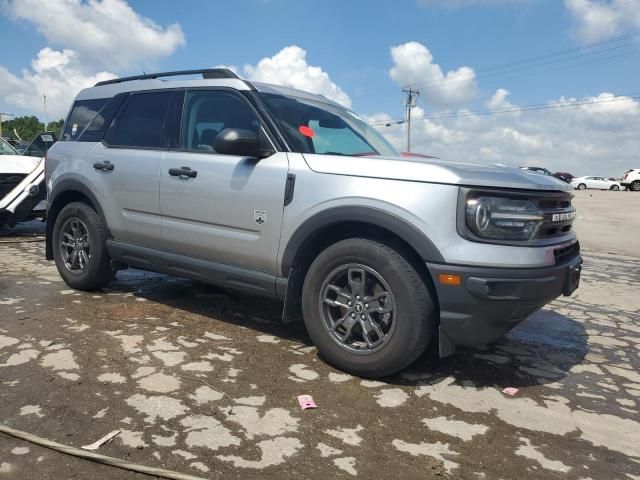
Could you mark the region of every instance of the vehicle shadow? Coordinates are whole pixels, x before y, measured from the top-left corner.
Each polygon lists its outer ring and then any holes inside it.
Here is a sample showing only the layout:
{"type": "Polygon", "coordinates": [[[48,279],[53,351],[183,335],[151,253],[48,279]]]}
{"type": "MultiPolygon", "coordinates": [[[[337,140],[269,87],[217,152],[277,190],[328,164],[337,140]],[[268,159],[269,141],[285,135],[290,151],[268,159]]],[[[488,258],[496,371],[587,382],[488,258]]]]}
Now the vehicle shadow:
{"type": "MultiPolygon", "coordinates": [[[[488,386],[514,387],[519,388],[556,382],[564,377],[573,366],[581,363],[588,352],[587,334],[582,323],[553,311],[553,304],[529,318],[497,343],[479,348],[461,348],[452,356],[440,359],[429,350],[413,364],[400,373],[384,379],[386,383],[398,385],[413,386],[436,382],[452,376],[458,382],[470,382],[479,387],[488,386]]],[[[282,302],[221,289],[208,284],[165,275],[130,269],[119,272],[117,280],[108,287],[107,291],[133,293],[137,296],[176,309],[213,320],[246,327],[257,332],[293,341],[305,346],[312,346],[311,341],[302,321],[284,325],[281,320],[282,302]]]]}
{"type": "Polygon", "coordinates": [[[400,385],[419,385],[439,382],[452,376],[458,384],[472,384],[476,387],[511,387],[520,388],[554,383],[564,378],[573,367],[583,362],[588,351],[587,336],[583,323],[554,311],[552,305],[533,315],[497,342],[480,348],[459,348],[454,355],[441,359],[430,353],[425,354],[406,370],[385,380],[389,383],[400,385]]]}
{"type": "Polygon", "coordinates": [[[14,227],[10,227],[6,225],[0,225],[0,240],[4,240],[19,239],[20,241],[24,241],[30,238],[36,238],[41,241],[45,233],[46,223],[38,218],[27,222],[21,222],[14,227]]]}
{"type": "Polygon", "coordinates": [[[133,268],[118,272],[116,280],[103,290],[107,292],[122,293],[132,293],[136,296],[179,310],[210,319],[246,327],[258,332],[297,342],[306,346],[312,346],[311,342],[302,321],[286,324],[282,322],[283,303],[266,298],[224,289],[205,283],[167,275],[141,271],[133,268]]]}

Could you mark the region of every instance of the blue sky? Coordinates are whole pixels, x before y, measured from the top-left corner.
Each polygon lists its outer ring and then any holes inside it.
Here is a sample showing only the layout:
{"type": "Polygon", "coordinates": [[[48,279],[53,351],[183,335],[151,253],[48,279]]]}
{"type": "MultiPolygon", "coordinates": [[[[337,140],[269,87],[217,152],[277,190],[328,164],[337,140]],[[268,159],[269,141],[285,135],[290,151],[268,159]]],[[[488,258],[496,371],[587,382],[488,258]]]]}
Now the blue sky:
{"type": "MultiPolygon", "coordinates": [[[[259,67],[260,60],[272,58],[288,46],[300,47],[296,59],[305,54],[302,69],[320,67],[327,77],[323,87],[310,82],[293,85],[326,94],[329,83],[342,92],[354,109],[376,120],[402,118],[401,89],[406,78],[426,78],[421,84],[444,83],[432,69],[433,65],[444,74],[464,68],[472,77],[468,85],[461,81],[459,90],[469,89],[461,98],[453,99],[437,92],[423,92],[416,113],[418,117],[440,111],[485,110],[498,88],[510,92],[499,105],[522,105],[553,102],[564,98],[595,99],[604,93],[621,94],[640,91],[640,52],[638,36],[603,45],[616,47],[611,51],[501,75],[484,69],[638,33],[640,25],[640,0],[632,11],[634,0],[471,0],[337,1],[239,0],[232,2],[197,0],[178,2],[142,0],[98,0],[88,3],[81,0],[58,0],[67,10],[34,0],[2,0],[4,15],[0,15],[0,39],[6,47],[0,60],[0,111],[41,114],[37,95],[30,99],[26,83],[35,91],[47,87],[55,115],[65,110],[73,96],[69,92],[98,78],[99,74],[122,75],[149,71],[232,65],[243,75],[283,84],[289,81],[259,67]],[[105,41],[92,47],[80,25],[90,25],[104,35],[105,41]],[[409,44],[402,60],[392,60],[391,47],[409,44]],[[431,56],[426,68],[413,60],[417,53],[431,56]],[[151,39],[144,37],[149,22],[153,22],[151,39]],[[393,79],[390,70],[396,65],[401,71],[393,79]],[[61,62],[66,70],[53,66],[51,62],[61,62]]],[[[416,140],[423,150],[448,149],[445,144],[470,133],[455,118],[418,131],[416,140]]],[[[546,135],[536,127],[523,132],[525,122],[540,122],[545,114],[531,113],[510,120],[498,119],[499,126],[528,136],[546,135]]],[[[399,144],[403,126],[384,132],[399,144]]],[[[487,152],[478,158],[500,160],[504,154],[487,152]]],[[[473,155],[479,144],[470,144],[464,156],[473,155]]],[[[278,70],[286,59],[280,58],[271,68],[278,70]]],[[[541,150],[538,158],[542,161],[547,157],[541,150]]],[[[484,118],[487,128],[496,126],[484,118]]],[[[615,103],[631,106],[632,101],[615,103]]],[[[590,53],[588,48],[574,53],[590,53]]]]}

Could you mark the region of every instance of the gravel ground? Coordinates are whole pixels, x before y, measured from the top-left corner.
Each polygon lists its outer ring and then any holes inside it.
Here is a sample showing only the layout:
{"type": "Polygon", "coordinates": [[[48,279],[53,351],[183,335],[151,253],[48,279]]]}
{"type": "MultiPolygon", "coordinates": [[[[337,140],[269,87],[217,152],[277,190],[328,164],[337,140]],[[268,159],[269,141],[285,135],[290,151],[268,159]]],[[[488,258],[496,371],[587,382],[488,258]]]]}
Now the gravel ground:
{"type": "MultiPolygon", "coordinates": [[[[640,268],[640,194],[625,192],[579,192],[575,202],[580,211],[577,226],[584,247],[585,267],[581,287],[573,297],[558,299],[517,328],[496,345],[476,350],[464,350],[442,361],[426,356],[403,373],[383,381],[364,381],[336,371],[321,361],[300,324],[282,325],[279,321],[281,306],[263,299],[226,292],[201,283],[134,270],[122,271],[108,289],[87,293],[70,290],[43,256],[42,223],[32,222],[0,233],[0,423],[73,446],[90,444],[116,428],[122,433],[100,448],[98,453],[207,478],[404,478],[483,478],[640,479],[640,372],[640,268]],[[319,408],[301,411],[295,397],[311,393],[319,408]],[[520,389],[513,397],[501,392],[506,386],[520,389]]],[[[77,459],[0,434],[0,479],[127,479],[150,478],[77,459]]]]}

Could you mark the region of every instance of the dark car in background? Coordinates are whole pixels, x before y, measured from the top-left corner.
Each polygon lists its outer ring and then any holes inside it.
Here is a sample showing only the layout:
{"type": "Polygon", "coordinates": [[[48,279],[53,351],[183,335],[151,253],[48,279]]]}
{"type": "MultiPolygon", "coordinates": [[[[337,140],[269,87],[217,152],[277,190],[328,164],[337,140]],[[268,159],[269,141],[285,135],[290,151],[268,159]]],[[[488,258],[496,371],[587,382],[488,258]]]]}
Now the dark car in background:
{"type": "Polygon", "coordinates": [[[543,167],[528,166],[524,167],[519,167],[523,170],[531,171],[531,172],[554,177],[566,183],[570,183],[573,178],[573,175],[563,172],[558,172],[554,173],[543,167]]]}

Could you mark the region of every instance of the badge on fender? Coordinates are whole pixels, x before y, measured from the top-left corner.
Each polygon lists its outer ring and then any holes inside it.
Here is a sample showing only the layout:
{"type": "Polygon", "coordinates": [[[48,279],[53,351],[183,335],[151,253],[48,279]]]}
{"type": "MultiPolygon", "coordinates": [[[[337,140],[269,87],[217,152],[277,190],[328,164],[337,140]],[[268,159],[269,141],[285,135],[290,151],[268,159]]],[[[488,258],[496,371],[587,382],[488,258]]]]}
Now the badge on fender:
{"type": "Polygon", "coordinates": [[[254,210],[253,212],[254,220],[256,224],[261,225],[265,224],[267,220],[267,212],[264,210],[254,210]]]}

